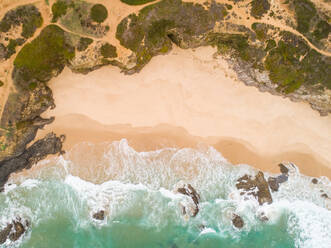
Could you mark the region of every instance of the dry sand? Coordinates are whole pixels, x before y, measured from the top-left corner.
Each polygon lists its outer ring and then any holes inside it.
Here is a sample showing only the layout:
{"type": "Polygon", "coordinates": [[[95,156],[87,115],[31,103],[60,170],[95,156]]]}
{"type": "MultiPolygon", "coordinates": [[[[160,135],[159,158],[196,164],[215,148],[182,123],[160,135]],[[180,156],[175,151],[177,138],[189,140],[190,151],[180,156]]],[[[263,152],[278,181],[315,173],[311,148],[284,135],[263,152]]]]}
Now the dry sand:
{"type": "Polygon", "coordinates": [[[144,151],[167,147],[191,147],[201,143],[212,145],[234,164],[245,163],[270,172],[278,172],[277,163],[284,161],[290,161],[298,165],[302,173],[312,176],[327,176],[331,179],[331,117],[322,117],[307,104],[290,102],[290,100],[260,92],[255,87],[248,87],[236,80],[235,73],[228,68],[226,62],[221,59],[213,59],[214,50],[209,47],[202,47],[194,51],[175,49],[168,55],[155,57],[139,74],[128,76],[121,73],[118,68],[105,67],[86,75],[74,74],[68,69],[48,83],[52,89],[57,107],[45,113],[44,117],[57,116],[54,122],[38,133],[39,138],[51,131],[68,136],[64,148],[69,149],[75,144],[85,141],[97,142],[118,140],[126,137],[130,145],[139,151],[144,151]]]}

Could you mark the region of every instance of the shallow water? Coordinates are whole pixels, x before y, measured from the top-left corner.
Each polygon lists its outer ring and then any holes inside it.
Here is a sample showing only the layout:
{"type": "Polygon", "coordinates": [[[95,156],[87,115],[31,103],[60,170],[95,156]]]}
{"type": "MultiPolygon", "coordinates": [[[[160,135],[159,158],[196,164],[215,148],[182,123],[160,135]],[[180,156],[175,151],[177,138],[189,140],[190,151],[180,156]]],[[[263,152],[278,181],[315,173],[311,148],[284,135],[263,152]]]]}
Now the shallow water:
{"type": "Polygon", "coordinates": [[[126,140],[109,144],[94,145],[85,143],[75,147],[63,157],[40,163],[31,173],[11,178],[7,185],[4,193],[0,195],[0,227],[5,226],[9,221],[18,216],[31,222],[31,228],[21,239],[14,243],[7,242],[2,247],[24,247],[29,248],[54,247],[130,247],[260,247],[331,247],[331,211],[327,209],[330,205],[330,201],[321,197],[321,190],[331,196],[331,183],[327,178],[321,178],[319,184],[311,184],[311,178],[301,175],[295,166],[291,169],[289,180],[280,186],[280,191],[272,194],[274,202],[270,205],[259,206],[255,199],[244,200],[235,187],[236,179],[248,173],[254,175],[256,170],[246,165],[232,166],[212,147],[199,147],[195,149],[164,149],[152,152],[137,152],[127,145],[126,140]],[[182,214],[183,205],[189,210],[193,203],[188,197],[174,191],[185,183],[190,183],[201,195],[200,211],[195,218],[182,214]],[[245,223],[243,230],[238,230],[232,226],[231,217],[233,213],[240,215],[245,223]],[[92,215],[99,210],[105,210],[106,219],[102,221],[93,220],[92,215]],[[262,222],[258,217],[262,212],[269,218],[269,222],[262,222]]]}

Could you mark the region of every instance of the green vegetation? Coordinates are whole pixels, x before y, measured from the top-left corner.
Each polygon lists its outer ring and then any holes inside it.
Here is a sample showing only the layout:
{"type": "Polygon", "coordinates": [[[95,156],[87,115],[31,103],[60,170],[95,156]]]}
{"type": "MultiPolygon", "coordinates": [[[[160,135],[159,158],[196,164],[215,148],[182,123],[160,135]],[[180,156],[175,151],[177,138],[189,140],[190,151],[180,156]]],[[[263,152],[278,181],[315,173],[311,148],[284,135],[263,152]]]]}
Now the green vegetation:
{"type": "Polygon", "coordinates": [[[142,68],[154,55],[167,53],[172,47],[172,43],[184,48],[190,43],[195,42],[198,44],[202,42],[209,31],[211,31],[217,21],[223,20],[227,13],[225,5],[211,2],[208,11],[203,5],[184,2],[177,0],[164,0],[154,4],[150,5],[142,9],[138,15],[132,14],[121,21],[117,28],[116,37],[123,46],[135,52],[137,61],[137,69],[142,68]]]}
{"type": "Polygon", "coordinates": [[[253,31],[256,33],[257,40],[258,39],[262,41],[265,41],[268,37],[267,32],[268,34],[268,25],[259,23],[253,23],[252,26],[253,31]]]}
{"type": "Polygon", "coordinates": [[[66,14],[68,7],[68,5],[66,1],[62,0],[59,0],[53,4],[52,7],[52,11],[53,15],[52,22],[56,22],[60,17],[66,14]]]}
{"type": "Polygon", "coordinates": [[[0,25],[0,32],[8,32],[12,27],[22,25],[22,31],[21,36],[27,39],[27,38],[32,37],[34,33],[37,28],[41,27],[43,21],[40,13],[36,7],[32,5],[25,5],[23,6],[17,7],[17,8],[6,13],[3,19],[1,20],[0,25]]]}
{"type": "Polygon", "coordinates": [[[77,50],[80,51],[85,51],[92,42],[93,44],[93,40],[89,38],[81,37],[77,46],[77,50]]]}
{"type": "Polygon", "coordinates": [[[322,42],[321,44],[319,40],[327,38],[331,30],[331,26],[325,16],[319,13],[316,9],[313,3],[309,0],[292,0],[292,5],[295,11],[297,23],[297,30],[301,33],[305,35],[309,40],[317,46],[323,49],[324,48],[322,42]]]}
{"type": "Polygon", "coordinates": [[[253,64],[258,62],[261,56],[263,57],[264,53],[263,51],[256,48],[250,45],[249,45],[247,36],[239,34],[218,33],[214,33],[209,35],[209,44],[216,46],[221,54],[229,54],[236,58],[238,57],[244,61],[249,62],[253,64]]]}
{"type": "Polygon", "coordinates": [[[95,4],[91,9],[91,17],[93,21],[100,23],[104,22],[104,21],[108,16],[108,12],[106,8],[106,7],[101,4],[95,4]]]}
{"type": "Polygon", "coordinates": [[[69,60],[75,57],[75,49],[68,43],[63,30],[57,26],[53,25],[50,25],[43,29],[40,35],[34,40],[32,42],[25,45],[18,54],[14,62],[15,69],[14,70],[14,80],[17,85],[25,89],[31,87],[30,83],[41,82],[45,82],[62,70],[69,60]]]}
{"type": "Polygon", "coordinates": [[[156,1],[154,0],[122,0],[120,1],[129,5],[141,5],[151,2],[156,1]]]}
{"type": "Polygon", "coordinates": [[[277,45],[275,41],[276,40],[267,40],[267,45],[265,50],[268,51],[276,47],[277,45]]]}
{"type": "Polygon", "coordinates": [[[271,50],[265,61],[265,68],[271,73],[269,74],[271,81],[279,85],[279,90],[287,94],[292,92],[299,88],[303,83],[307,86],[312,86],[318,84],[331,89],[331,80],[328,76],[331,72],[331,59],[322,55],[311,49],[306,44],[302,39],[288,32],[282,32],[282,40],[279,41],[277,47],[271,50]]]}
{"type": "Polygon", "coordinates": [[[117,57],[116,47],[108,43],[107,43],[103,45],[102,46],[100,50],[101,54],[104,58],[113,58],[117,57]]]}
{"type": "Polygon", "coordinates": [[[331,25],[329,25],[327,21],[321,20],[316,26],[315,30],[314,30],[313,35],[317,40],[326,39],[331,31],[331,25]]]}
{"type": "Polygon", "coordinates": [[[259,19],[265,14],[269,11],[270,7],[270,4],[268,0],[252,0],[251,5],[251,15],[256,18],[259,19]]]}
{"type": "Polygon", "coordinates": [[[298,31],[302,33],[306,33],[309,32],[310,23],[312,19],[317,13],[314,4],[309,0],[293,0],[294,7],[296,15],[297,23],[297,27],[298,31]]]}

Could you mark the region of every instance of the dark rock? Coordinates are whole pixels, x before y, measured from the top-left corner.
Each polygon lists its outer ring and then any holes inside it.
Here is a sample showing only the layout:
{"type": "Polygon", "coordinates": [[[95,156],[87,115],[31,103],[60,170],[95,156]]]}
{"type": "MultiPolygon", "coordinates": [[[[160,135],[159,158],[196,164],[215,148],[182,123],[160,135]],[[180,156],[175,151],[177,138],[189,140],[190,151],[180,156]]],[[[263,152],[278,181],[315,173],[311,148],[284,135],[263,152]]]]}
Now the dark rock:
{"type": "Polygon", "coordinates": [[[244,221],[243,220],[239,215],[233,214],[232,221],[233,225],[237,228],[241,229],[244,225],[244,221]]]}
{"type": "Polygon", "coordinates": [[[328,198],[328,195],[325,193],[321,195],[321,197],[326,198],[328,198]]]}
{"type": "Polygon", "coordinates": [[[93,214],[93,218],[97,220],[104,220],[105,218],[105,214],[104,210],[101,210],[93,214]]]}
{"type": "Polygon", "coordinates": [[[1,244],[5,243],[11,231],[13,226],[12,224],[8,224],[3,230],[0,230],[0,244],[1,244]]]}
{"type": "Polygon", "coordinates": [[[281,162],[278,166],[280,167],[280,171],[283,175],[284,174],[288,175],[289,169],[283,164],[281,162]]]}
{"type": "Polygon", "coordinates": [[[272,197],[270,192],[269,189],[267,181],[265,180],[263,172],[259,171],[257,175],[253,179],[251,176],[245,175],[237,180],[237,184],[236,185],[237,189],[246,191],[248,195],[253,195],[258,201],[261,206],[265,203],[269,203],[268,204],[272,203],[272,197]]]}
{"type": "Polygon", "coordinates": [[[19,239],[25,232],[26,231],[25,228],[22,223],[18,221],[14,221],[13,223],[14,225],[14,229],[15,231],[9,235],[9,239],[12,241],[15,241],[19,239]]]}
{"type": "Polygon", "coordinates": [[[19,171],[23,169],[29,169],[34,164],[45,158],[47,155],[61,153],[62,151],[62,144],[64,140],[64,136],[57,137],[54,133],[48,133],[44,138],[37,141],[28,148],[22,153],[18,156],[5,160],[0,161],[0,191],[3,190],[3,187],[11,173],[19,171]]]}
{"type": "MultiPolygon", "coordinates": [[[[185,187],[178,188],[177,191],[182,194],[189,196],[193,201],[195,205],[195,209],[193,214],[192,217],[194,217],[198,214],[199,210],[199,206],[200,196],[194,188],[189,184],[185,185],[183,186],[185,187]]],[[[186,210],[184,208],[183,213],[185,212],[186,214],[186,210]]]]}
{"type": "Polygon", "coordinates": [[[314,178],[310,181],[314,184],[317,184],[318,182],[319,181],[315,178],[314,178]]]}
{"type": "Polygon", "coordinates": [[[258,214],[258,217],[261,221],[266,222],[270,219],[264,214],[266,213],[262,212],[258,214]]]}
{"type": "Polygon", "coordinates": [[[288,180],[288,176],[286,174],[282,174],[276,177],[269,177],[268,180],[268,184],[270,188],[273,191],[271,192],[275,192],[278,191],[280,184],[287,181],[288,180]]]}
{"type": "Polygon", "coordinates": [[[0,230],[0,244],[1,244],[5,243],[8,238],[12,241],[16,241],[26,232],[26,228],[29,227],[29,222],[27,221],[25,221],[25,226],[20,218],[17,219],[12,221],[12,223],[7,224],[7,226],[2,230],[0,230]]]}

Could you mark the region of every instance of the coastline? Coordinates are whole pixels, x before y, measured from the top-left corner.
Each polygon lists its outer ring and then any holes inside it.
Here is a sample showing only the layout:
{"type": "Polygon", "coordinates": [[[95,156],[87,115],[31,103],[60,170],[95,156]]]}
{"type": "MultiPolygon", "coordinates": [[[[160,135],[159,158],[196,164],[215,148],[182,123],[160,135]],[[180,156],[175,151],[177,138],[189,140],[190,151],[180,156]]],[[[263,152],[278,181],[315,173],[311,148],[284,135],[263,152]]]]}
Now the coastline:
{"type": "Polygon", "coordinates": [[[37,139],[50,131],[68,136],[63,149],[68,150],[75,144],[86,141],[96,143],[105,141],[109,142],[126,138],[131,146],[138,151],[147,151],[167,147],[193,147],[201,143],[215,147],[227,159],[234,164],[248,164],[262,170],[274,173],[278,172],[278,162],[289,161],[297,165],[303,174],[311,176],[326,176],[331,178],[330,158],[331,134],[330,129],[331,117],[320,117],[308,104],[291,102],[290,100],[259,92],[256,88],[246,86],[237,80],[234,72],[228,68],[225,60],[213,58],[214,50],[210,47],[204,47],[194,50],[175,49],[169,55],[156,57],[137,75],[125,76],[116,68],[105,67],[85,75],[74,74],[67,69],[59,76],[51,80],[49,85],[52,89],[57,107],[43,114],[44,119],[55,115],[55,121],[38,132],[37,139]]]}

